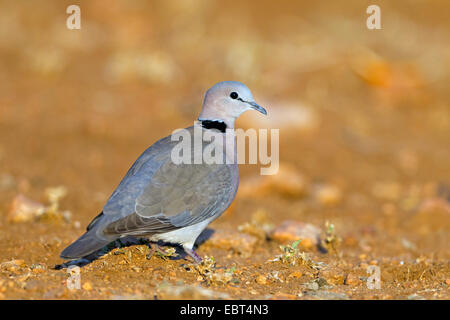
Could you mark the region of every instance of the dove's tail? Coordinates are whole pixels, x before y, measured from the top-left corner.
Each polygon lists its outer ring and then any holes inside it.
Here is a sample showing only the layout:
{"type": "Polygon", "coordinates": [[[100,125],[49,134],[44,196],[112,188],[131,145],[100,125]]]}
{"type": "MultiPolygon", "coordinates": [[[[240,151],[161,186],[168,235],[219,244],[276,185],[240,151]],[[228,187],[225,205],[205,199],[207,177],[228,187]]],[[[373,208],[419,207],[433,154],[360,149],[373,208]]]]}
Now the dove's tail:
{"type": "Polygon", "coordinates": [[[102,248],[116,239],[109,239],[111,240],[100,238],[96,233],[96,228],[89,230],[73,243],[62,251],[60,257],[64,259],[77,259],[85,257],[93,253],[102,248]]]}

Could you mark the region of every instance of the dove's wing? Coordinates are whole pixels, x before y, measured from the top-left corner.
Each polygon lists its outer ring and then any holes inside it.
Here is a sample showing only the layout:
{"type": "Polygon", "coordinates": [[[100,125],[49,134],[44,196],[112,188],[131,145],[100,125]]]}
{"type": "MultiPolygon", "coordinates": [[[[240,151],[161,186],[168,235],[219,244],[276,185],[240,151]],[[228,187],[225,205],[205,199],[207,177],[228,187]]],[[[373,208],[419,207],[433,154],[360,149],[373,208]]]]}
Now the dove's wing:
{"type": "Polygon", "coordinates": [[[237,187],[237,182],[233,182],[234,174],[232,166],[217,164],[175,164],[169,159],[157,170],[141,195],[136,199],[134,212],[123,218],[108,225],[103,232],[107,235],[119,234],[124,235],[140,235],[166,232],[198,223],[220,214],[228,207],[235,195],[237,187]]]}
{"type": "Polygon", "coordinates": [[[135,210],[136,200],[145,189],[156,171],[170,158],[170,154],[173,147],[177,142],[171,140],[169,136],[156,142],[150,147],[137,159],[108,200],[103,209],[103,213],[107,218],[108,222],[118,220],[134,212],[135,210]]]}
{"type": "MultiPolygon", "coordinates": [[[[141,156],[133,165],[105,206],[103,211],[104,215],[101,222],[104,235],[139,235],[165,232],[198,223],[206,219],[220,214],[229,206],[235,195],[238,183],[237,165],[215,164],[174,164],[171,159],[171,151],[178,141],[172,142],[169,136],[157,142],[145,152],[141,156]]],[[[202,150],[208,146],[210,142],[204,141],[202,150]]],[[[193,135],[193,127],[187,128],[193,135]]],[[[193,163],[194,154],[192,151],[191,158],[193,163]]],[[[194,150],[194,144],[190,147],[194,150]]]]}

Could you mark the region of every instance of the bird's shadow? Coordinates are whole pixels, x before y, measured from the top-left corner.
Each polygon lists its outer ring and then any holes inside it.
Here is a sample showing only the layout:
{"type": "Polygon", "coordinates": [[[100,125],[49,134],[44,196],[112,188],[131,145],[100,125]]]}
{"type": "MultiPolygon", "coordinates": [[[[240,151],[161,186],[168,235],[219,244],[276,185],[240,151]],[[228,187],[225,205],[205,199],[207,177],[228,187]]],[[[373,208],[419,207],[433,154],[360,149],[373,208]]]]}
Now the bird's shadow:
{"type": "MultiPolygon", "coordinates": [[[[176,255],[166,257],[167,259],[174,260],[186,259],[187,255],[181,246],[167,243],[160,241],[156,243],[142,238],[138,238],[131,236],[125,237],[110,243],[106,246],[99,250],[89,255],[79,259],[66,261],[66,262],[54,266],[54,270],[59,270],[67,268],[71,266],[76,266],[81,267],[85,266],[102,257],[117,248],[124,248],[136,245],[147,245],[151,248],[152,245],[163,246],[168,246],[172,247],[176,249],[176,255]]],[[[200,234],[195,243],[195,248],[202,244],[211,237],[215,230],[207,228],[200,234]]]]}

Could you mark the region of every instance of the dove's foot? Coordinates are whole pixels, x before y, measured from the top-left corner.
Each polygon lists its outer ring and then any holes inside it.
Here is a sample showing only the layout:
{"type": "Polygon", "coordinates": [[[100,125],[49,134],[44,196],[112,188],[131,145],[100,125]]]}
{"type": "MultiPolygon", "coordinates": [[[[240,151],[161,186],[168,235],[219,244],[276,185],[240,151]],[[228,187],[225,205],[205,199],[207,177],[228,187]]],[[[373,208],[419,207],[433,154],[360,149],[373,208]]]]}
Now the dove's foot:
{"type": "Polygon", "coordinates": [[[150,251],[147,255],[146,258],[149,260],[155,253],[155,252],[164,257],[168,257],[172,255],[171,254],[165,251],[162,247],[155,243],[153,243],[150,247],[150,244],[148,245],[150,249],[150,251]]]}
{"type": "Polygon", "coordinates": [[[193,258],[194,262],[198,264],[200,264],[202,262],[202,258],[199,256],[197,254],[194,250],[189,248],[183,247],[183,248],[188,255],[193,258]]]}

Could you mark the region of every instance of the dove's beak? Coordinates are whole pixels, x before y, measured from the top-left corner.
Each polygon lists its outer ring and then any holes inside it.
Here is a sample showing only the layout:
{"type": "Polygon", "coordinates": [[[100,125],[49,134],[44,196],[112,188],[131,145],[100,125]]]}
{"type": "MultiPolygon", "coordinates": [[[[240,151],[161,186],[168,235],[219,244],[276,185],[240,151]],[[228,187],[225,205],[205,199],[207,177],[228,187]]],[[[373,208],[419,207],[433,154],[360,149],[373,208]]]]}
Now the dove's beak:
{"type": "Polygon", "coordinates": [[[262,107],[257,104],[258,103],[252,102],[247,102],[250,106],[251,104],[251,108],[260,112],[265,115],[267,115],[267,111],[262,107]]]}

